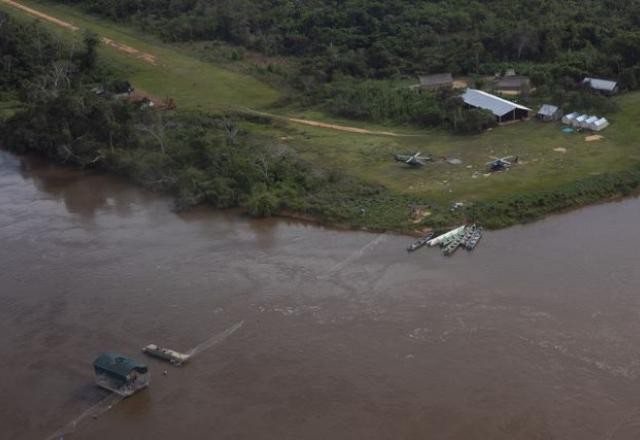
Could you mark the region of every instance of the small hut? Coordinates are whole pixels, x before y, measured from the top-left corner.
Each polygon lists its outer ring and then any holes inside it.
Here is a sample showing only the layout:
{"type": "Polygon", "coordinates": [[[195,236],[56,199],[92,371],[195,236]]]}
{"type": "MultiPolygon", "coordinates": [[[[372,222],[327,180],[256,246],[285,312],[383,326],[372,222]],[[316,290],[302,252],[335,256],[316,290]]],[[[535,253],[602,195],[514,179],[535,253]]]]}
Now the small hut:
{"type": "Polygon", "coordinates": [[[595,91],[608,95],[613,95],[619,92],[619,88],[618,83],[615,81],[603,79],[587,77],[582,80],[583,86],[595,91]]]}
{"type": "Polygon", "coordinates": [[[543,104],[539,110],[536,116],[538,119],[546,122],[551,121],[556,121],[562,118],[562,113],[560,109],[556,106],[548,104],[543,104]]]}
{"type": "Polygon", "coordinates": [[[94,368],[96,384],[101,387],[125,397],[129,396],[148,385],[150,379],[147,366],[117,353],[107,352],[97,357],[93,364],[94,368]]]}

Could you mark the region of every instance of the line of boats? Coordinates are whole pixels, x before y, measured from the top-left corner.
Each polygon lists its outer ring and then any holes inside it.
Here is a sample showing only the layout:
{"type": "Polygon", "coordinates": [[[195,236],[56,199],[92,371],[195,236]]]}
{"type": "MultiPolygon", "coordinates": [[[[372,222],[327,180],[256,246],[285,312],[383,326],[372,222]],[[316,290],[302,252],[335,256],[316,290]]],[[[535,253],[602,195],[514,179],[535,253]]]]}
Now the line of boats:
{"type": "Polygon", "coordinates": [[[482,237],[483,231],[481,227],[472,224],[461,226],[434,238],[435,234],[432,232],[420,238],[408,246],[407,251],[412,252],[426,245],[431,247],[440,246],[444,255],[449,256],[456,252],[456,250],[462,247],[469,251],[475,248],[482,237]]]}

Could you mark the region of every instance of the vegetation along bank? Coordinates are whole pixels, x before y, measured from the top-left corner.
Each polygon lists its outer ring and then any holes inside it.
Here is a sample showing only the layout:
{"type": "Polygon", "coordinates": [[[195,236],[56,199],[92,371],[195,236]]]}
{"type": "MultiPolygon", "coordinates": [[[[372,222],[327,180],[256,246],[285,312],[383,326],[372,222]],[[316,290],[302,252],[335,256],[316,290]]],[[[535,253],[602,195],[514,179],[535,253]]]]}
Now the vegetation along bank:
{"type": "Polygon", "coordinates": [[[20,153],[35,152],[67,164],[118,173],[152,189],[175,194],[177,210],[205,202],[221,208],[240,206],[255,217],[290,213],[351,227],[408,232],[473,220],[494,228],[536,219],[549,213],[635,192],[640,182],[640,160],[637,150],[640,96],[635,92],[638,57],[631,2],[594,2],[594,8],[571,8],[563,3],[550,1],[544,14],[553,14],[554,20],[533,20],[520,2],[509,2],[513,17],[505,17],[505,8],[460,4],[398,2],[395,14],[389,3],[346,1],[332,6],[324,2],[309,2],[307,9],[288,3],[242,15],[243,2],[124,2],[68,1],[104,18],[87,15],[66,5],[30,1],[26,5],[71,23],[81,31],[57,30],[55,23],[35,23],[13,7],[0,3],[0,64],[1,140],[4,147],[20,153]],[[562,133],[559,123],[544,124],[534,121],[500,127],[488,110],[467,108],[455,87],[426,90],[411,87],[420,75],[446,70],[470,86],[494,92],[493,76],[512,68],[531,78],[531,85],[509,99],[533,108],[550,101],[564,110],[606,115],[613,125],[598,142],[585,142],[583,133],[562,133]],[[624,93],[612,98],[583,88],[579,81],[586,75],[616,78],[624,93]],[[516,154],[521,162],[507,172],[488,174],[485,164],[494,158],[516,154]],[[431,155],[433,161],[416,170],[393,160],[394,155],[420,152],[431,155]],[[340,132],[323,127],[332,125],[354,127],[361,132],[340,132]],[[291,122],[291,117],[324,124],[316,127],[291,122]],[[578,13],[585,14],[580,21],[561,21],[578,13]],[[597,15],[598,8],[609,8],[609,15],[597,15]],[[126,19],[127,27],[109,22],[126,19]]]}

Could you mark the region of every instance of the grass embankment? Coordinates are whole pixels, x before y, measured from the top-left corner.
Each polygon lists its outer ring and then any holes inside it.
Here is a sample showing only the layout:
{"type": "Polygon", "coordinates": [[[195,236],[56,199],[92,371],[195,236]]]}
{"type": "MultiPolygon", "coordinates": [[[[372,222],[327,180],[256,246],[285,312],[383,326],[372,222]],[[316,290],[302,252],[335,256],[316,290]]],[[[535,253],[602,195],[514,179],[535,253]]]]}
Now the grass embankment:
{"type": "MultiPolygon", "coordinates": [[[[408,217],[408,204],[430,204],[432,215],[422,219],[420,226],[438,226],[474,215],[483,223],[497,227],[537,218],[550,212],[582,205],[632,191],[639,186],[640,149],[638,145],[640,138],[640,93],[634,93],[615,98],[621,111],[606,116],[613,124],[603,134],[605,138],[596,142],[586,142],[582,133],[564,134],[557,123],[543,123],[532,121],[499,127],[490,132],[475,136],[456,136],[440,131],[388,126],[330,118],[320,112],[275,110],[280,116],[309,119],[331,124],[347,125],[373,131],[391,131],[402,136],[353,133],[297,124],[287,124],[284,119],[274,119],[272,123],[244,122],[246,128],[265,138],[265,142],[284,143],[296,149],[306,159],[321,166],[339,170],[372,187],[360,191],[357,200],[345,198],[338,188],[324,197],[323,206],[333,205],[334,214],[320,215],[330,221],[340,221],[361,227],[403,230],[414,227],[408,217]],[[410,169],[393,160],[393,153],[417,151],[431,154],[436,158],[454,158],[462,160],[462,165],[452,165],[441,159],[420,169],[410,169]],[[485,163],[494,156],[519,155],[520,164],[507,172],[486,175],[485,163]],[[465,202],[467,209],[452,214],[448,209],[452,202],[465,202]]],[[[150,63],[108,46],[101,48],[101,54],[139,88],[158,97],[170,96],[176,100],[179,108],[219,112],[232,109],[268,109],[280,96],[274,88],[247,75],[199,60],[197,56],[132,29],[90,16],[66,6],[30,0],[22,3],[154,56],[157,62],[150,63]]],[[[14,14],[24,14],[0,2],[0,8],[14,14]]]]}

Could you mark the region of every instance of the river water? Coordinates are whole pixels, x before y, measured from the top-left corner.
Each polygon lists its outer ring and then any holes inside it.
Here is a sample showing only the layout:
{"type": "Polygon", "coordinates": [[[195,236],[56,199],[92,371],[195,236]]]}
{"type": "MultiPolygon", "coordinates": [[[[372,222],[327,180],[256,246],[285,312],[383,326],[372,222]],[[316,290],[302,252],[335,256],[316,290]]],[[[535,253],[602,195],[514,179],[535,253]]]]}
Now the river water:
{"type": "Polygon", "coordinates": [[[640,234],[640,201],[636,199],[587,208],[532,224],[486,234],[476,251],[445,258],[432,248],[406,254],[407,237],[338,231],[285,220],[252,221],[238,215],[201,209],[178,215],[170,211],[170,201],[111,177],[74,171],[0,153],[0,439],[44,439],[60,431],[75,439],[466,439],[640,439],[640,234]],[[150,388],[124,401],[104,403],[105,394],[93,385],[91,362],[101,351],[117,351],[148,363],[152,376],[150,388]],[[144,357],[139,348],[152,342],[181,351],[204,347],[188,365],[178,368],[144,357]],[[221,333],[242,323],[235,332],[221,333]]]}

